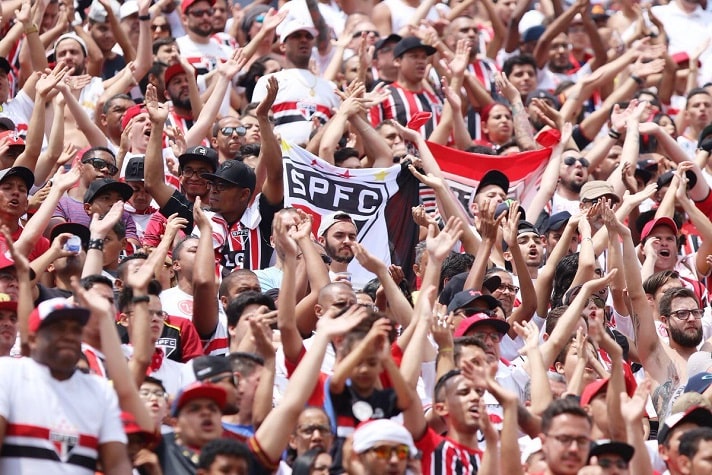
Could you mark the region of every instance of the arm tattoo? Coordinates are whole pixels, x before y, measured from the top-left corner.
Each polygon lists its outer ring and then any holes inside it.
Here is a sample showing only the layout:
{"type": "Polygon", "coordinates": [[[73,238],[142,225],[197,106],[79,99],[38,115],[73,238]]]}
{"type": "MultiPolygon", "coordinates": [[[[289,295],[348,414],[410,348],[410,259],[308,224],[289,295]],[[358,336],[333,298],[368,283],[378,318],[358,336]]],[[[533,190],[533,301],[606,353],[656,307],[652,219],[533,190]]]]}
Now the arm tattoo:
{"type": "Polygon", "coordinates": [[[535,150],[536,146],[534,141],[531,124],[530,124],[528,115],[520,99],[512,104],[512,111],[515,139],[523,150],[535,150]]]}

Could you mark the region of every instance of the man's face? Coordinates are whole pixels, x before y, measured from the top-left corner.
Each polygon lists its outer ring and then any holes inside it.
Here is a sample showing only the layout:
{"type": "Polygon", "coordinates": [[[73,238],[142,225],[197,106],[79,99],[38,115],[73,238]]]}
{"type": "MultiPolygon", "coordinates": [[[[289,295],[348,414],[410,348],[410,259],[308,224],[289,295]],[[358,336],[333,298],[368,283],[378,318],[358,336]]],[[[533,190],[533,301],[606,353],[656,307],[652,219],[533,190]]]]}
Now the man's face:
{"type": "Polygon", "coordinates": [[[12,176],[0,182],[0,209],[4,215],[18,218],[27,212],[28,200],[28,190],[25,182],[17,176],[12,176]]]}
{"type": "Polygon", "coordinates": [[[321,448],[327,451],[331,448],[333,437],[331,433],[329,419],[321,409],[308,408],[303,410],[298,419],[295,432],[290,438],[290,446],[296,450],[297,456],[301,455],[309,450],[316,448],[321,448]]]}
{"type": "Polygon", "coordinates": [[[195,255],[196,255],[199,242],[197,238],[188,238],[189,240],[182,245],[178,256],[173,255],[173,262],[174,270],[187,278],[192,282],[192,278],[195,261],[195,255]]]}
{"type": "Polygon", "coordinates": [[[694,318],[692,314],[688,315],[686,319],[682,320],[676,316],[678,311],[692,310],[699,309],[699,306],[695,299],[688,297],[680,297],[672,300],[671,305],[671,315],[667,316],[661,316],[661,320],[666,324],[671,341],[684,348],[693,348],[699,345],[703,336],[702,323],[701,319],[694,318]]]}
{"type": "Polygon", "coordinates": [[[221,412],[220,408],[216,402],[210,399],[204,398],[198,398],[188,402],[182,407],[178,416],[176,432],[183,444],[200,449],[208,442],[221,437],[223,430],[221,423],[221,412]]]}
{"type": "Polygon", "coordinates": [[[247,459],[229,455],[218,454],[214,459],[211,465],[206,469],[198,469],[196,473],[198,475],[247,475],[249,472],[249,465],[247,459]]]}
{"type": "Polygon", "coordinates": [[[120,21],[120,27],[128,37],[129,40],[132,45],[137,46],[138,42],[140,27],[140,23],[138,17],[138,13],[134,13],[120,21]]]}
{"type": "Polygon", "coordinates": [[[614,145],[609,151],[607,155],[600,164],[596,167],[595,172],[596,178],[602,180],[606,180],[611,174],[618,166],[620,162],[620,156],[622,151],[622,147],[618,145],[614,145]]]}
{"type": "Polygon", "coordinates": [[[390,125],[383,125],[378,131],[379,133],[385,140],[391,149],[394,157],[399,157],[405,155],[407,151],[406,148],[405,142],[400,134],[396,128],[390,125]]]}
{"type": "Polygon", "coordinates": [[[204,174],[214,173],[213,169],[203,162],[198,160],[187,161],[181,172],[180,181],[182,188],[187,195],[192,197],[199,196],[205,196],[208,191],[208,181],[201,176],[204,174]]]}
{"type": "Polygon", "coordinates": [[[243,408],[248,414],[252,414],[252,409],[255,393],[260,381],[262,374],[262,368],[256,368],[254,372],[248,376],[241,377],[237,386],[236,395],[236,401],[237,407],[243,408]]]}
{"type": "Polygon", "coordinates": [[[663,295],[665,291],[671,288],[679,288],[683,287],[682,281],[678,278],[669,278],[655,293],[654,298],[655,306],[655,310],[656,314],[658,313],[660,300],[663,295]]]}
{"type": "Polygon", "coordinates": [[[217,33],[225,30],[227,19],[227,4],[225,0],[217,0],[213,7],[214,13],[212,17],[212,21],[213,31],[217,33]]]}
{"type": "Polygon", "coordinates": [[[482,323],[473,326],[466,332],[465,336],[471,336],[476,337],[483,341],[486,348],[486,354],[488,362],[492,363],[498,361],[500,358],[500,345],[499,345],[503,335],[491,324],[486,322],[482,323]]]}
{"type": "Polygon", "coordinates": [[[104,239],[103,260],[103,267],[109,269],[114,269],[118,264],[119,257],[126,244],[126,238],[119,238],[113,230],[110,230],[104,239]]]}
{"type": "Polygon", "coordinates": [[[151,382],[143,382],[139,389],[139,395],[154,419],[154,424],[158,428],[168,413],[169,408],[168,403],[168,394],[158,385],[151,382]]]}
{"type": "Polygon", "coordinates": [[[133,195],[128,201],[129,204],[135,208],[137,212],[142,212],[149,208],[152,198],[149,193],[145,189],[145,183],[142,181],[133,181],[128,183],[131,187],[133,191],[133,195]]]}
{"type": "Polygon", "coordinates": [[[235,278],[232,279],[228,289],[228,301],[232,301],[240,294],[247,291],[254,291],[261,292],[261,288],[257,276],[253,274],[248,274],[244,273],[235,278]]]}
{"type": "MultiPolygon", "coordinates": [[[[554,248],[562,237],[563,232],[565,228],[563,227],[559,230],[553,230],[546,233],[545,238],[545,244],[547,256],[552,254],[554,248]]],[[[575,233],[571,238],[566,252],[567,256],[576,252],[578,247],[578,237],[575,233]]]]}
{"type": "Polygon", "coordinates": [[[4,70],[0,70],[0,104],[6,103],[9,97],[9,89],[10,91],[9,83],[9,79],[8,74],[6,74],[4,70]]]}
{"type": "MultiPolygon", "coordinates": [[[[621,455],[613,453],[603,454],[597,456],[598,462],[598,466],[601,467],[601,473],[604,475],[628,475],[630,472],[628,467],[628,463],[621,455]]],[[[709,471],[705,473],[712,473],[709,471]]]]}
{"type": "Polygon", "coordinates": [[[77,41],[70,39],[66,39],[61,41],[55,50],[55,58],[57,62],[62,61],[70,68],[70,75],[77,76],[85,73],[86,65],[85,67],[86,58],[81,46],[77,41]]]}
{"type": "Polygon", "coordinates": [[[543,257],[543,247],[541,237],[539,234],[532,232],[527,232],[517,235],[517,243],[528,267],[533,267],[537,268],[541,265],[543,257]]]}
{"type": "Polygon", "coordinates": [[[91,26],[90,31],[92,39],[94,40],[105,55],[111,51],[116,42],[114,35],[109,24],[107,23],[90,23],[91,26]]]}
{"type": "Polygon", "coordinates": [[[569,54],[571,44],[566,33],[559,33],[550,44],[549,49],[549,66],[552,71],[557,73],[564,72],[570,67],[569,54]]]}
{"type": "Polygon", "coordinates": [[[53,1],[48,4],[44,12],[40,26],[40,33],[43,33],[55,26],[57,22],[59,10],[59,2],[53,1]]]}
{"type": "Polygon", "coordinates": [[[485,393],[485,389],[483,385],[476,385],[461,375],[452,378],[447,382],[444,393],[444,401],[437,404],[441,416],[446,416],[448,421],[448,425],[454,428],[458,433],[471,434],[475,434],[481,427],[483,417],[488,417],[487,413],[481,413],[480,400],[485,393]]]}
{"type": "Polygon", "coordinates": [[[584,166],[581,160],[582,158],[581,154],[573,150],[568,150],[563,153],[562,161],[560,167],[560,182],[562,186],[574,192],[578,193],[586,182],[588,178],[588,166],[584,166]],[[570,161],[570,164],[565,163],[570,161]]]}
{"type": "Polygon", "coordinates": [[[211,211],[223,214],[234,212],[247,202],[245,201],[249,196],[249,189],[237,186],[229,182],[222,180],[216,180],[209,183],[209,202],[211,211]]]}
{"type": "Polygon", "coordinates": [[[67,376],[72,374],[81,354],[82,326],[78,321],[67,319],[63,319],[40,328],[31,340],[33,354],[37,355],[38,360],[49,367],[52,373],[58,373],[67,376]]]}
{"type": "Polygon", "coordinates": [[[114,190],[103,191],[93,198],[93,202],[85,204],[85,211],[91,216],[96,213],[103,217],[108,212],[114,204],[122,199],[122,197],[118,191],[114,190]]]}
{"type": "Polygon", "coordinates": [[[684,472],[690,475],[704,475],[712,473],[712,441],[706,440],[700,440],[697,451],[691,460],[684,456],[681,457],[681,463],[688,471],[684,472]]]}
{"type": "MultiPolygon", "coordinates": [[[[161,38],[167,38],[171,37],[171,32],[169,23],[164,15],[158,15],[151,20],[151,24],[152,40],[154,41],[161,38]]],[[[168,49],[170,52],[171,47],[169,44],[168,49]]],[[[164,47],[160,47],[158,53],[162,48],[164,47]]],[[[170,64],[168,62],[164,61],[166,64],[170,64]]]]}
{"type": "Polygon", "coordinates": [[[233,157],[237,156],[243,143],[246,132],[243,127],[239,119],[234,117],[230,117],[220,121],[218,130],[216,136],[212,138],[213,149],[215,148],[223,155],[227,157],[233,157]]]}
{"type": "MultiPolygon", "coordinates": [[[[163,311],[159,297],[151,294],[149,297],[148,309],[150,321],[149,327],[151,336],[151,341],[155,343],[162,333],[166,316],[163,311]]],[[[131,332],[131,328],[135,325],[135,310],[133,306],[129,306],[122,316],[128,323],[129,332],[131,332]]]]}
{"type": "Polygon", "coordinates": [[[507,193],[503,189],[496,185],[486,185],[480,189],[474,199],[473,204],[472,211],[474,215],[477,215],[479,211],[485,206],[485,201],[489,200],[490,202],[494,201],[498,204],[504,201],[507,197],[507,193]]]}
{"type": "Polygon", "coordinates": [[[114,166],[116,165],[115,158],[108,152],[101,150],[94,150],[92,154],[86,157],[81,165],[80,171],[83,182],[88,186],[93,181],[98,178],[110,178],[113,176],[110,174],[109,165],[114,166]],[[99,169],[95,168],[99,165],[99,169]],[[99,160],[103,161],[102,164],[99,160]]]}
{"type": "Polygon", "coordinates": [[[534,90],[535,90],[538,84],[536,72],[533,66],[528,64],[524,64],[522,65],[514,65],[508,78],[514,87],[519,91],[520,95],[524,97],[534,90]]]}
{"type": "Polygon", "coordinates": [[[357,241],[357,231],[356,227],[353,223],[346,221],[340,221],[331,226],[320,240],[324,245],[328,256],[334,260],[341,263],[349,263],[354,258],[354,254],[350,244],[357,241]]]}
{"type": "Polygon", "coordinates": [[[375,66],[381,76],[395,79],[397,76],[397,69],[394,63],[393,50],[395,46],[396,42],[387,42],[378,51],[375,60],[375,66]]]}
{"type": "Polygon", "coordinates": [[[409,460],[409,454],[401,459],[398,454],[407,454],[408,446],[394,442],[384,441],[378,441],[373,448],[359,454],[359,458],[367,473],[375,474],[384,473],[391,475],[405,475],[409,460]]]}
{"type": "Polygon", "coordinates": [[[156,60],[166,64],[171,65],[173,61],[173,44],[166,44],[160,46],[157,51],[155,57],[156,60]]]}
{"type": "Polygon", "coordinates": [[[646,239],[656,239],[653,243],[653,248],[657,258],[655,268],[661,270],[673,270],[677,261],[677,237],[670,227],[663,225],[658,225],[653,228],[646,239]]]}
{"type": "MultiPolygon", "coordinates": [[[[107,113],[102,116],[102,124],[106,129],[109,135],[113,137],[120,136],[122,131],[121,121],[127,109],[134,105],[132,100],[119,98],[112,101],[108,108],[107,113]]],[[[105,151],[102,155],[108,155],[105,151]]]]}
{"type": "Polygon", "coordinates": [[[7,355],[14,344],[16,339],[18,330],[17,325],[18,320],[16,311],[8,310],[0,310],[0,350],[2,355],[7,355]]]}
{"type": "Polygon", "coordinates": [[[486,371],[489,371],[489,366],[487,354],[483,349],[475,345],[469,345],[460,347],[460,357],[459,362],[468,361],[474,366],[477,373],[481,375],[483,385],[486,371]]]}
{"type": "Polygon", "coordinates": [[[210,379],[210,382],[220,387],[226,391],[227,397],[225,406],[222,410],[223,414],[237,414],[240,407],[240,403],[238,395],[238,392],[235,375],[231,372],[227,372],[216,376],[210,379]]]}
{"type": "Polygon", "coordinates": [[[429,58],[425,50],[421,48],[417,48],[405,52],[400,58],[395,59],[395,63],[399,70],[399,75],[403,77],[406,81],[413,82],[420,82],[426,75],[429,58]]]}
{"type": "Polygon", "coordinates": [[[712,119],[712,97],[707,94],[697,94],[689,98],[686,105],[685,114],[690,124],[700,129],[704,128],[712,119]]]}
{"type": "Polygon", "coordinates": [[[658,449],[663,460],[671,473],[676,474],[684,473],[681,469],[684,462],[682,459],[684,458],[679,452],[680,439],[683,434],[688,431],[699,427],[695,422],[686,422],[685,423],[679,424],[671,431],[666,444],[659,445],[658,449]]]}
{"type": "Polygon", "coordinates": [[[202,0],[191,5],[187,12],[182,16],[187,29],[198,36],[205,38],[209,37],[213,32],[212,18],[214,14],[214,10],[208,1],[202,0]]]}
{"type": "Polygon", "coordinates": [[[589,450],[591,425],[586,418],[577,415],[567,414],[562,414],[553,418],[551,425],[547,434],[541,434],[542,447],[548,467],[557,469],[557,474],[566,475],[575,475],[586,463],[589,450]]]}
{"type": "Polygon", "coordinates": [[[256,117],[250,114],[246,114],[240,119],[243,126],[246,130],[246,134],[243,140],[245,144],[261,143],[260,127],[259,123],[256,117]]]}
{"type": "Polygon", "coordinates": [[[298,30],[288,36],[285,40],[284,47],[285,55],[289,61],[296,65],[301,65],[308,64],[314,46],[316,41],[315,37],[308,31],[304,30],[298,30]]]}
{"type": "Polygon", "coordinates": [[[478,52],[479,42],[479,30],[476,19],[464,16],[463,16],[452,20],[449,27],[449,34],[447,38],[450,46],[455,47],[458,41],[463,39],[471,41],[472,45],[469,53],[471,58],[474,58],[478,52]]]}
{"type": "Polygon", "coordinates": [[[568,33],[571,43],[572,49],[579,51],[585,49],[589,46],[589,42],[584,25],[580,22],[569,25],[568,33]]]}
{"type": "Polygon", "coordinates": [[[517,290],[514,288],[512,276],[507,272],[499,272],[493,275],[500,277],[501,282],[499,287],[491,294],[501,302],[506,315],[510,315],[513,309],[513,305],[516,298],[517,290]]]}
{"type": "Polygon", "coordinates": [[[347,284],[343,284],[339,285],[334,285],[330,287],[328,292],[324,292],[320,294],[318,304],[317,314],[321,315],[332,307],[339,310],[352,306],[357,302],[356,296],[352,289],[347,284]]]}
{"type": "Polygon", "coordinates": [[[173,104],[183,109],[191,109],[189,85],[189,81],[186,74],[182,73],[175,76],[166,84],[166,89],[165,93],[167,98],[171,100],[173,104]]]}

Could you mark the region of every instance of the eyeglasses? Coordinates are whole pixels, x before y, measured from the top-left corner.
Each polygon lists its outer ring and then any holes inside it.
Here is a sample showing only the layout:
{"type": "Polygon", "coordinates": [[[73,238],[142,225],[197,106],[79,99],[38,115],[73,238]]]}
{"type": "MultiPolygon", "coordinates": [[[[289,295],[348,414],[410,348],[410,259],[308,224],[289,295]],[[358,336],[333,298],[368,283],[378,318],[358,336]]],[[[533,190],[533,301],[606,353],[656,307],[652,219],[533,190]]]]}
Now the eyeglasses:
{"type": "Polygon", "coordinates": [[[90,164],[95,170],[100,171],[105,167],[110,175],[114,175],[118,172],[118,168],[114,165],[100,158],[95,157],[93,158],[89,158],[82,161],[83,164],[90,164]]]}
{"type": "Polygon", "coordinates": [[[219,192],[221,192],[227,189],[237,187],[237,185],[223,181],[215,181],[213,182],[208,182],[207,186],[208,186],[209,189],[219,192]]]}
{"type": "Polygon", "coordinates": [[[583,436],[576,437],[568,435],[548,435],[563,446],[567,447],[574,443],[574,441],[579,448],[589,447],[591,441],[589,437],[583,436]]]}
{"type": "Polygon", "coordinates": [[[332,263],[332,259],[327,255],[325,254],[323,254],[320,256],[324,264],[329,265],[332,263]]]}
{"type": "Polygon", "coordinates": [[[704,309],[682,309],[676,311],[670,312],[670,316],[674,317],[680,320],[688,320],[691,315],[692,315],[694,319],[698,320],[702,318],[704,313],[704,309]]]}
{"type": "Polygon", "coordinates": [[[138,393],[141,398],[146,399],[150,399],[152,395],[158,399],[162,399],[166,397],[167,396],[166,392],[160,389],[151,390],[145,389],[140,389],[138,393]]]}
{"type": "Polygon", "coordinates": [[[234,133],[237,133],[238,136],[244,136],[246,135],[246,131],[245,127],[241,126],[238,126],[234,127],[222,127],[220,130],[221,133],[226,136],[230,136],[234,133]]]}
{"type": "Polygon", "coordinates": [[[515,294],[520,291],[520,287],[509,284],[500,284],[500,286],[496,289],[499,291],[503,293],[508,291],[515,294]]]}
{"type": "MultiPolygon", "coordinates": [[[[160,310],[150,310],[149,308],[148,312],[151,317],[157,317],[165,321],[166,320],[168,316],[167,312],[160,310]]],[[[133,315],[136,312],[132,311],[128,311],[130,312],[125,312],[126,315],[129,316],[133,315]]]]}
{"type": "Polygon", "coordinates": [[[610,460],[612,459],[598,458],[598,466],[604,469],[612,468],[614,466],[619,469],[622,470],[628,469],[629,463],[622,459],[610,460]]]}
{"type": "Polygon", "coordinates": [[[202,17],[206,15],[211,16],[215,13],[214,9],[210,8],[209,9],[197,10],[193,10],[188,12],[188,14],[192,16],[197,18],[202,17]]]}
{"type": "Polygon", "coordinates": [[[471,335],[474,337],[482,340],[485,341],[488,339],[494,343],[498,343],[502,340],[502,335],[498,333],[494,333],[478,332],[471,335]]]}
{"type": "Polygon", "coordinates": [[[569,157],[565,157],[563,161],[566,166],[570,166],[574,165],[577,161],[583,166],[581,167],[588,168],[590,164],[590,163],[587,159],[582,157],[578,157],[568,156],[569,157]]]}
{"type": "Polygon", "coordinates": [[[593,297],[589,300],[589,304],[592,303],[598,308],[601,309],[605,308],[605,302],[599,297],[593,297]]]}
{"type": "Polygon", "coordinates": [[[399,460],[404,460],[408,458],[410,450],[407,445],[400,445],[394,446],[385,445],[373,447],[368,451],[373,453],[378,459],[384,460],[388,460],[392,457],[394,453],[399,460]]]}
{"type": "Polygon", "coordinates": [[[305,437],[309,437],[317,430],[322,437],[332,434],[330,427],[322,425],[310,425],[308,426],[303,426],[298,428],[297,430],[299,434],[305,437]]]}
{"type": "Polygon", "coordinates": [[[211,171],[209,170],[203,169],[195,170],[191,168],[184,168],[181,174],[186,178],[190,178],[196,175],[199,177],[203,174],[211,173],[211,171]]]}
{"type": "Polygon", "coordinates": [[[169,27],[168,24],[154,24],[150,26],[150,27],[152,31],[156,31],[160,29],[160,30],[165,31],[169,31],[169,27]]]}
{"type": "Polygon", "coordinates": [[[377,38],[381,37],[380,36],[379,32],[378,32],[374,30],[365,30],[363,31],[355,32],[352,37],[352,39],[356,39],[361,37],[364,32],[368,35],[366,36],[371,36],[371,35],[377,38]]]}

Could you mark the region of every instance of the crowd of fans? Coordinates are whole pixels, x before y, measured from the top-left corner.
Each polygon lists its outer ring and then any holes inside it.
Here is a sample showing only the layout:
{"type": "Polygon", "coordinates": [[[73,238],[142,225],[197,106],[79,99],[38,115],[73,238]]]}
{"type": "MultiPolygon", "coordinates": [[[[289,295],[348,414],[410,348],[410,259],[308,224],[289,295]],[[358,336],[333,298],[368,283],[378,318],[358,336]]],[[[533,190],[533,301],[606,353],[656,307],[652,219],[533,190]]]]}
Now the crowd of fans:
{"type": "Polygon", "coordinates": [[[638,3],[632,0],[450,0],[366,0],[266,2],[241,0],[2,0],[0,16],[0,474],[354,474],[707,475],[712,473],[712,316],[708,295],[712,266],[712,3],[702,0],[638,3]],[[314,154],[313,166],[343,170],[392,168],[420,189],[412,214],[388,215],[390,231],[414,223],[416,245],[383,260],[364,244],[369,231],[347,206],[316,216],[289,205],[286,150],[297,147],[314,154]],[[484,170],[475,183],[441,170],[434,144],[466,152],[460,167],[484,170]],[[547,160],[524,176],[508,164],[544,151],[547,160]],[[365,284],[351,277],[356,266],[373,278],[365,284]]]}

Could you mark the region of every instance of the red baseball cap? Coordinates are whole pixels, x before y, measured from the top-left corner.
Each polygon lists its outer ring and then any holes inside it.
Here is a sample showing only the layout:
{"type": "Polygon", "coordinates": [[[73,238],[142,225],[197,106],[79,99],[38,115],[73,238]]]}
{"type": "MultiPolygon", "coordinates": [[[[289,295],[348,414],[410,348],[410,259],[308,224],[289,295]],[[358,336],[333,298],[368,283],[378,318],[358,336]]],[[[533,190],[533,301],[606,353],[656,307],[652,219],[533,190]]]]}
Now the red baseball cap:
{"type": "Polygon", "coordinates": [[[661,217],[650,221],[646,223],[642,230],[641,235],[641,240],[645,240],[652,231],[654,227],[659,226],[666,226],[670,228],[677,237],[679,231],[677,226],[671,217],[661,217]]]}
{"type": "Polygon", "coordinates": [[[63,298],[54,298],[42,302],[33,310],[29,317],[29,331],[34,334],[42,327],[59,320],[68,319],[72,319],[77,321],[82,325],[86,324],[90,315],[90,311],[86,308],[75,306],[63,298]]]}
{"type": "Polygon", "coordinates": [[[214,384],[196,381],[182,389],[177,394],[171,409],[171,415],[176,418],[183,406],[192,400],[204,398],[212,400],[219,406],[221,410],[224,408],[227,398],[227,394],[224,389],[214,384]]]}
{"type": "MultiPolygon", "coordinates": [[[[202,0],[183,0],[181,3],[181,12],[185,14],[188,9],[194,4],[202,0]]],[[[209,2],[212,7],[215,3],[215,0],[205,0],[209,2]]]]}
{"type": "Polygon", "coordinates": [[[9,147],[18,146],[25,147],[25,141],[21,135],[15,130],[8,130],[0,132],[0,140],[5,139],[9,147]]]}
{"type": "Polygon", "coordinates": [[[147,109],[142,105],[135,105],[128,108],[125,112],[121,121],[122,129],[125,129],[132,118],[142,113],[147,113],[147,109]]]}
{"type": "MultiPolygon", "coordinates": [[[[599,379],[587,385],[582,392],[580,400],[580,405],[583,406],[589,405],[592,400],[598,395],[602,393],[605,393],[610,377],[609,378],[599,379]]],[[[626,392],[631,397],[635,392],[637,385],[632,373],[628,367],[624,365],[624,376],[626,392]]]]}
{"type": "Polygon", "coordinates": [[[490,317],[484,313],[477,313],[460,322],[460,323],[454,333],[454,337],[462,337],[470,330],[477,325],[490,324],[500,333],[505,334],[509,331],[510,326],[506,321],[490,317]]]}

